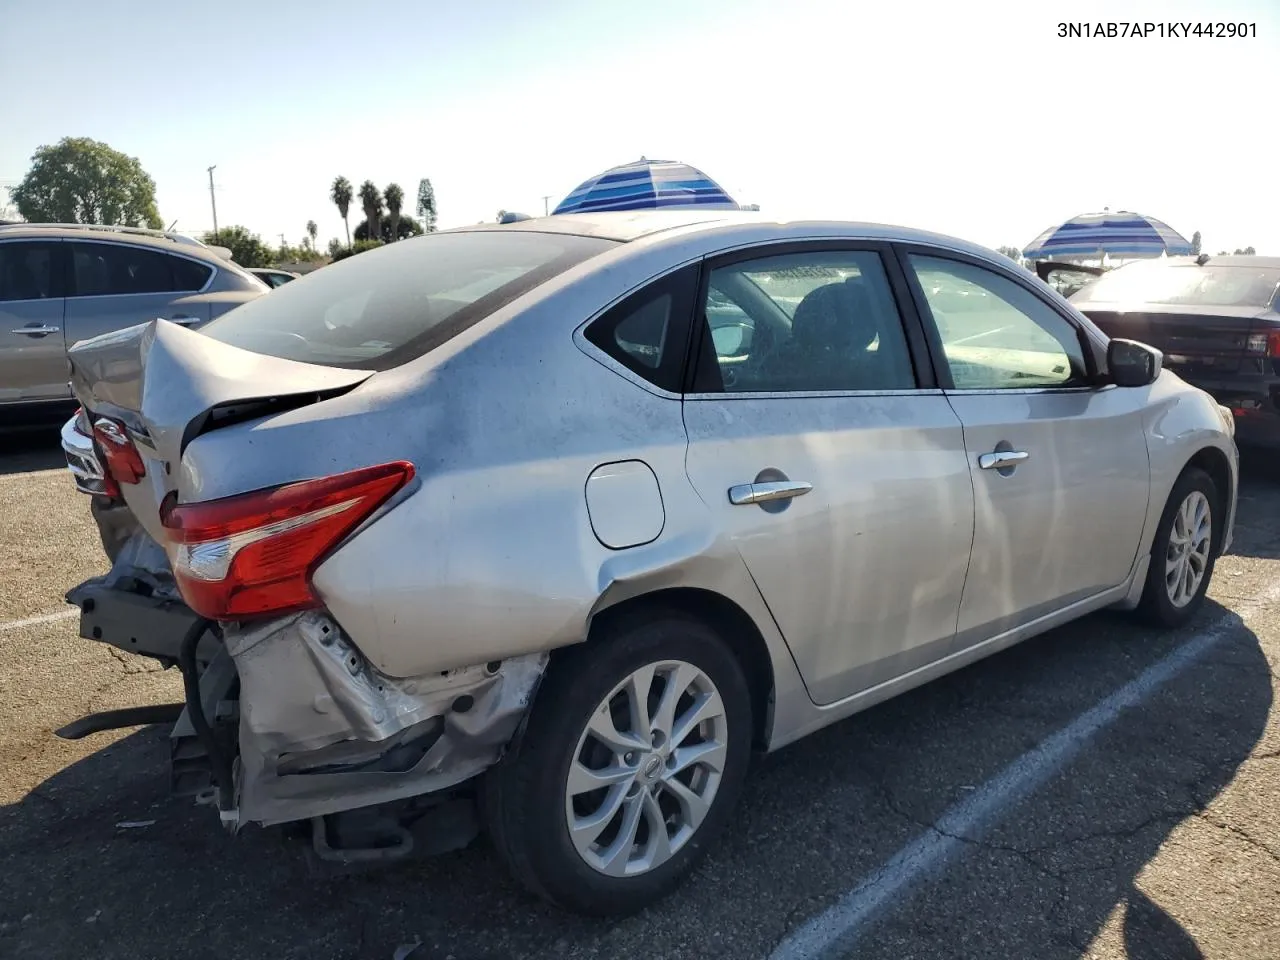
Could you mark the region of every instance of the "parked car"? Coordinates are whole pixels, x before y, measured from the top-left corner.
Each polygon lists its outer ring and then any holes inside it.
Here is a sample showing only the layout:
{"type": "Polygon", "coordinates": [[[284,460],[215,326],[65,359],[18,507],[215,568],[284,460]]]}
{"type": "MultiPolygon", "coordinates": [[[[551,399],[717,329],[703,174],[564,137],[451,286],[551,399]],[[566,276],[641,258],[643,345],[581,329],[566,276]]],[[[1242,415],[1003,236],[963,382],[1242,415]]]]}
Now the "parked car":
{"type": "Polygon", "coordinates": [[[442,232],[372,250],[245,305],[194,333],[164,320],[72,348],[73,382],[84,409],[63,435],[77,481],[92,498],[112,570],[71,590],[84,636],[182,667],[186,703],[83,719],[64,735],[173,718],[174,781],[180,789],[207,789],[225,825],[309,823],[315,853],[331,860],[383,860],[469,841],[474,804],[503,859],[528,888],[566,908],[596,914],[632,912],[672,889],[730,824],[753,748],[770,750],[1042,631],[1107,606],[1137,609],[1164,628],[1186,623],[1201,606],[1217,558],[1231,542],[1238,475],[1230,414],[1162,368],[1159,351],[1105,335],[1063,299],[1000,255],[961,241],[905,229],[842,223],[774,223],[744,212],[677,210],[574,215],[442,232]]]}
{"type": "Polygon", "coordinates": [[[274,268],[248,268],[248,272],[273,289],[291,281],[300,278],[301,274],[274,268]]]}
{"type": "Polygon", "coordinates": [[[265,287],[223,256],[229,252],[180,235],[138,229],[49,224],[12,224],[0,226],[0,416],[15,422],[38,417],[46,407],[61,411],[71,402],[66,351],[74,342],[161,317],[175,323],[196,327],[265,292],[265,287]]]}
{"type": "Polygon", "coordinates": [[[1240,445],[1280,448],[1280,257],[1200,255],[1131,263],[1115,269],[1071,295],[1072,303],[1110,336],[1137,339],[1163,351],[1165,364],[1189,382],[1206,390],[1234,412],[1240,445]]]}

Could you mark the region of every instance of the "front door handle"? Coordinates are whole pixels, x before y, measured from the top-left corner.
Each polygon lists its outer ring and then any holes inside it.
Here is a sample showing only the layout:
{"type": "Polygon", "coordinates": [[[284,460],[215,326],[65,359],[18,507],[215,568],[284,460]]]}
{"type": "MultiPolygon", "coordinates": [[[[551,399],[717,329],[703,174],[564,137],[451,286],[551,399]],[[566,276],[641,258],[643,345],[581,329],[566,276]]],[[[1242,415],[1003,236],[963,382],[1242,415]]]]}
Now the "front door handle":
{"type": "Polygon", "coordinates": [[[1025,451],[1011,451],[998,451],[980,455],[978,462],[981,469],[987,470],[994,469],[999,470],[1013,467],[1029,458],[1030,454],[1025,451]]]}
{"type": "Polygon", "coordinates": [[[167,318],[169,321],[179,325],[188,326],[193,324],[199,322],[199,318],[190,316],[185,314],[177,314],[167,318]]]}
{"type": "Polygon", "coordinates": [[[768,481],[734,485],[730,487],[728,493],[730,502],[735,505],[749,505],[789,499],[806,494],[813,489],[812,484],[806,482],[786,480],[788,481],[768,481]]]}
{"type": "Polygon", "coordinates": [[[11,330],[11,333],[37,337],[42,337],[51,334],[58,333],[60,328],[51,326],[28,326],[11,330]]]}

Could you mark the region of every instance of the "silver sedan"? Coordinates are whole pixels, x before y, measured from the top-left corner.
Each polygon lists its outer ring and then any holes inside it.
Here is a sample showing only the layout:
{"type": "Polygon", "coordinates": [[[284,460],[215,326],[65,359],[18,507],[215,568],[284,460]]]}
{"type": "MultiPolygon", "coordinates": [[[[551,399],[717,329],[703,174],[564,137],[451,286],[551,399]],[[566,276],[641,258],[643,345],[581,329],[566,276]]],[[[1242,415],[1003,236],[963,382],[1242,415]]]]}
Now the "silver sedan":
{"type": "Polygon", "coordinates": [[[1168,628],[1194,617],[1233,528],[1238,468],[1230,413],[1162,367],[1158,350],[1105,336],[1061,297],[1004,258],[969,243],[906,229],[845,223],[776,223],[742,212],[676,210],[557,217],[446,232],[392,244],[298,279],[194,332],[160,320],[78,345],[70,352],[82,411],[63,432],[78,484],[91,495],[112,570],[72,590],[85,636],[182,667],[187,697],[168,712],[86,717],[71,735],[156,719],[174,719],[174,786],[206,796],[228,827],[305,821],[321,858],[381,861],[467,842],[481,822],[520,881],[564,908],[599,914],[635,911],[673,888],[730,822],[754,750],[770,750],[1058,624],[1108,606],[1135,610],[1168,628]]]}

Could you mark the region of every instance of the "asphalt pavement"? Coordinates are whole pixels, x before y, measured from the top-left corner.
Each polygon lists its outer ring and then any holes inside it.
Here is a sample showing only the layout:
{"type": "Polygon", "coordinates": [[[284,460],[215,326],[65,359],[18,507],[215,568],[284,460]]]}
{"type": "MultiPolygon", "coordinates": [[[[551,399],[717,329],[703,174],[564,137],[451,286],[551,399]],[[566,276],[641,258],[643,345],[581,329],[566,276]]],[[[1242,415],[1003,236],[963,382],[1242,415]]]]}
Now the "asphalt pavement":
{"type": "Polygon", "coordinates": [[[1280,714],[1274,709],[1280,642],[1280,479],[1254,465],[1245,472],[1234,552],[1220,560],[1207,607],[1193,625],[1161,635],[1124,616],[1107,612],[1067,625],[759,759],[727,839],[677,894],[637,916],[611,923],[569,917],[525,895],[510,881],[482,841],[454,855],[358,875],[318,876],[279,831],[249,830],[227,837],[209,809],[167,798],[166,732],[153,728],[63,742],[51,730],[89,711],[180,699],[177,673],[77,637],[62,592],[105,566],[86,504],[59,467],[55,441],[38,437],[0,447],[0,902],[0,958],[390,959],[416,943],[409,960],[504,958],[794,958],[815,955],[873,958],[1280,958],[1280,714]]]}

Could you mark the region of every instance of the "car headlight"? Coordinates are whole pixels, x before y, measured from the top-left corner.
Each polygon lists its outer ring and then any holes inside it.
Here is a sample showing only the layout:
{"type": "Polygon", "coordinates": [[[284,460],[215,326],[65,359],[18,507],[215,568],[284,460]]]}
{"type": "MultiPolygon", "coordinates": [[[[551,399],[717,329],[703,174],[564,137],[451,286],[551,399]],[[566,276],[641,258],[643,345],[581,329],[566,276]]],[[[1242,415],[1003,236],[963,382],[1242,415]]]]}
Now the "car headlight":
{"type": "Polygon", "coordinates": [[[1228,435],[1234,439],[1236,426],[1234,416],[1230,408],[1218,403],[1217,410],[1225,430],[1228,435]]]}

